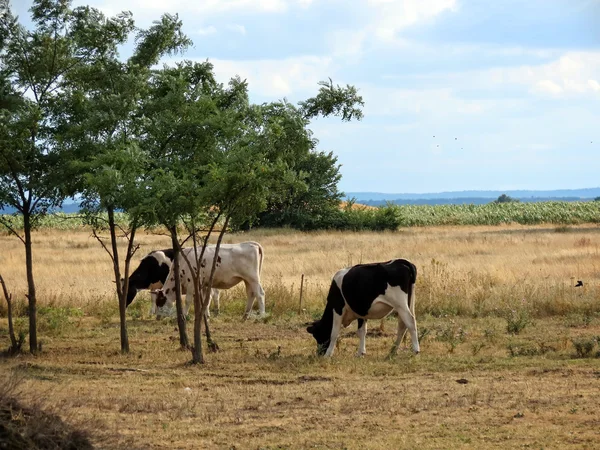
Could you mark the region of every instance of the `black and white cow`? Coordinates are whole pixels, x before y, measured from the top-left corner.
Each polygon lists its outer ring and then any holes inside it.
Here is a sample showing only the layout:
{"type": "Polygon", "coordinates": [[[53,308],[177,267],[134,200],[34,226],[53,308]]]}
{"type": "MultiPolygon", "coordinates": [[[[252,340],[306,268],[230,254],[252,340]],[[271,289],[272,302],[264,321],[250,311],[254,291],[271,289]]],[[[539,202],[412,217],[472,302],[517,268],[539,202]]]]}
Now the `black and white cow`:
{"type": "MultiPolygon", "coordinates": [[[[164,249],[162,250],[155,250],[149,253],[141,260],[139,265],[132,273],[129,278],[129,285],[126,305],[131,304],[140,290],[152,290],[161,288],[164,284],[168,276],[174,257],[174,249],[164,249]]],[[[219,292],[216,288],[212,290],[212,298],[218,311],[219,308],[219,292]]],[[[150,314],[157,314],[158,317],[163,314],[158,314],[154,297],[152,297],[152,304],[150,314]]],[[[182,294],[187,295],[185,290],[182,284],[182,294]]]]}
{"type": "Polygon", "coordinates": [[[366,354],[365,341],[367,330],[366,319],[382,319],[393,311],[398,312],[398,335],[391,352],[395,353],[407,329],[410,333],[413,351],[418,354],[420,350],[418,339],[416,322],[414,314],[415,297],[414,293],[417,271],[412,263],[403,259],[396,259],[387,262],[358,265],[340,270],[334,275],[328,295],[325,310],[321,319],[307,327],[307,331],[313,335],[317,342],[317,350],[319,355],[332,356],[341,327],[347,327],[353,320],[358,319],[358,335],[360,340],[358,354],[360,356],[366,354]]]}
{"type": "Polygon", "coordinates": [[[173,249],[165,249],[163,250],[155,250],[149,253],[141,260],[139,265],[131,274],[129,278],[129,286],[127,296],[127,306],[132,303],[139,290],[154,289],[161,288],[168,276],[172,262],[174,257],[174,253],[173,249]]]}
{"type": "MultiPolygon", "coordinates": [[[[244,318],[248,318],[253,306],[255,299],[258,299],[259,315],[265,315],[265,294],[260,282],[260,277],[264,253],[262,246],[255,242],[243,242],[238,244],[221,244],[215,270],[213,282],[213,289],[228,289],[243,281],[246,287],[247,303],[244,318]]],[[[162,307],[166,304],[170,308],[175,302],[175,275],[172,269],[164,285],[161,289],[152,292],[157,306],[162,307]]],[[[208,246],[200,266],[202,282],[206,282],[209,278],[215,254],[216,246],[208,246]]],[[[189,293],[193,293],[193,281],[186,261],[183,255],[179,255],[180,277],[181,283],[189,293]]],[[[182,250],[186,255],[192,264],[192,269],[196,270],[197,264],[193,248],[186,248],[182,250]]],[[[193,295],[187,295],[186,300],[185,314],[187,315],[193,301],[193,295]]]]}

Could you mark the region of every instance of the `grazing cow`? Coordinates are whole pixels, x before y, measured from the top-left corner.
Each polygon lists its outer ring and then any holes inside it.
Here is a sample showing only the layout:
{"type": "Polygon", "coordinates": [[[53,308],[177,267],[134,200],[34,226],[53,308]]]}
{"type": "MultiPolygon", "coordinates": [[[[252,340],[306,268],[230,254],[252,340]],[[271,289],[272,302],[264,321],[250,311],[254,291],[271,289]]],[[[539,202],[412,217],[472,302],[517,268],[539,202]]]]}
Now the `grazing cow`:
{"type": "Polygon", "coordinates": [[[127,296],[127,307],[133,301],[139,290],[154,289],[162,287],[168,275],[175,252],[171,249],[165,249],[163,250],[156,250],[149,253],[141,260],[139,265],[131,274],[129,278],[129,286],[127,296]]]}
{"type": "Polygon", "coordinates": [[[325,310],[321,319],[307,327],[307,331],[313,335],[317,342],[317,350],[319,355],[332,356],[341,327],[347,327],[353,320],[358,319],[358,335],[360,340],[358,352],[358,357],[366,354],[365,339],[367,331],[366,319],[382,319],[393,311],[398,312],[398,335],[391,352],[395,353],[407,329],[410,331],[413,351],[419,354],[419,347],[414,309],[415,298],[414,293],[417,271],[413,264],[403,259],[396,259],[382,263],[362,264],[340,270],[334,275],[328,295],[325,310]]]}
{"type": "MultiPolygon", "coordinates": [[[[168,276],[174,256],[174,249],[164,249],[162,250],[155,250],[149,253],[141,260],[139,265],[132,273],[129,278],[129,285],[126,306],[132,303],[138,291],[148,289],[150,290],[157,289],[163,286],[168,276]]],[[[212,296],[215,301],[217,311],[219,308],[219,291],[213,288],[212,296]]],[[[157,314],[156,304],[152,295],[152,304],[150,314],[157,314]]],[[[182,294],[186,294],[183,284],[182,286],[182,294]]]]}
{"type": "MultiPolygon", "coordinates": [[[[237,244],[221,244],[213,280],[213,289],[228,289],[243,281],[246,288],[247,302],[244,319],[248,318],[253,306],[255,299],[258,299],[259,312],[261,316],[265,314],[265,294],[260,282],[260,276],[264,253],[262,247],[257,242],[245,242],[237,244]]],[[[167,280],[162,288],[153,292],[156,297],[156,305],[161,307],[168,303],[170,308],[173,304],[175,299],[174,285],[175,286],[174,270],[170,270],[167,280]]],[[[201,282],[207,282],[210,275],[215,254],[215,246],[208,246],[205,251],[201,264],[201,282]]],[[[188,292],[193,293],[193,281],[186,261],[183,255],[179,255],[180,267],[180,277],[188,292]]],[[[182,250],[191,262],[193,270],[196,270],[196,260],[193,248],[186,248],[182,250]]],[[[185,313],[187,314],[192,303],[193,295],[187,295],[185,313]]]]}

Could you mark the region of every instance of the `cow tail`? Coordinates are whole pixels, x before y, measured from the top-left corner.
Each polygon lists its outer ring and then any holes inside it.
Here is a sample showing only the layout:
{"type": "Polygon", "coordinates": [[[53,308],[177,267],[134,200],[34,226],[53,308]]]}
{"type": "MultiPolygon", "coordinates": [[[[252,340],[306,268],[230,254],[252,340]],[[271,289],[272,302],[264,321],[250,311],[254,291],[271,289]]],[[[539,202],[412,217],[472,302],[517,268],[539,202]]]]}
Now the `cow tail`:
{"type": "Polygon", "coordinates": [[[264,255],[264,252],[262,246],[259,244],[257,244],[258,248],[259,256],[259,275],[260,275],[262,271],[262,267],[264,255]]]}

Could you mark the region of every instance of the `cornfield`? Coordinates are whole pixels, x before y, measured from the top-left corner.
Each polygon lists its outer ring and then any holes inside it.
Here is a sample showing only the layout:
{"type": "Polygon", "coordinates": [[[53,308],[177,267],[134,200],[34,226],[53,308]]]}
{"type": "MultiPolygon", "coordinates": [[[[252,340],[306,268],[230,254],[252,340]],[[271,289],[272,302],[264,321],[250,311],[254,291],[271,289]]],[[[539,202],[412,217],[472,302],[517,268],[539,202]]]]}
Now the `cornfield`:
{"type": "MultiPolygon", "coordinates": [[[[540,224],[573,225],[589,223],[600,223],[600,202],[572,202],[551,201],[535,203],[491,203],[483,205],[392,205],[372,209],[343,211],[342,214],[363,215],[367,216],[375,214],[382,209],[395,217],[394,223],[398,223],[400,227],[412,227],[454,225],[496,225],[509,224],[536,225],[540,224]]],[[[41,229],[76,230],[86,228],[83,217],[77,214],[53,213],[39,219],[37,226],[41,229]]],[[[22,217],[13,215],[3,215],[3,220],[8,221],[13,228],[22,229],[22,217]]],[[[125,213],[119,213],[116,218],[119,223],[124,223],[128,219],[125,213]]],[[[7,231],[0,227],[0,234],[7,231]]]]}
{"type": "Polygon", "coordinates": [[[514,223],[524,225],[550,224],[563,225],[570,225],[600,222],[600,202],[568,202],[553,201],[549,202],[529,203],[491,203],[483,205],[415,205],[389,206],[396,209],[401,227],[452,225],[497,225],[514,223]]]}

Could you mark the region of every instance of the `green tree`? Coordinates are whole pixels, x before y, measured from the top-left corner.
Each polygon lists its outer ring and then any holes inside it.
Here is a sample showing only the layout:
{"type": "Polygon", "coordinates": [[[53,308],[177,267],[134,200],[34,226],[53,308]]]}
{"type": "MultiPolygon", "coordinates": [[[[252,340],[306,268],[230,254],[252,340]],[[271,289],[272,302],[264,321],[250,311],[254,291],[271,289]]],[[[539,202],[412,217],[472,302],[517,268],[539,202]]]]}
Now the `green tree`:
{"type": "Polygon", "coordinates": [[[495,203],[510,203],[519,202],[519,200],[511,197],[505,194],[501,194],[494,202],[495,203]]]}
{"type": "Polygon", "coordinates": [[[123,16],[101,23],[97,21],[97,12],[88,8],[70,9],[70,0],[35,0],[30,10],[33,25],[30,31],[20,24],[12,13],[8,0],[0,0],[0,76],[0,202],[0,206],[13,206],[23,218],[23,230],[16,229],[7,218],[0,219],[6,228],[21,240],[25,248],[28,291],[29,337],[30,352],[34,353],[38,350],[36,316],[37,300],[33,268],[32,231],[47,212],[60,204],[67,194],[65,183],[65,163],[68,159],[56,141],[56,105],[62,94],[67,78],[71,72],[97,58],[107,44],[119,40],[119,31],[127,17],[123,16]]]}
{"type": "MultiPolygon", "coordinates": [[[[107,44],[95,60],[70,72],[60,107],[59,128],[60,140],[74,163],[69,166],[72,191],[82,193],[89,223],[93,226],[95,235],[112,259],[121,321],[121,351],[129,352],[126,324],[126,303],[130,262],[137,247],[134,243],[135,234],[144,213],[142,207],[144,198],[147,194],[146,174],[149,168],[148,154],[140,148],[140,141],[146,119],[143,113],[140,100],[149,92],[153,68],[162,56],[183,50],[190,42],[181,31],[181,22],[177,16],[165,15],[146,30],[138,30],[133,55],[126,61],[120,61],[116,46],[107,44]],[[117,243],[118,237],[125,237],[129,242],[124,258],[124,271],[121,273],[121,260],[117,243]],[[118,224],[115,220],[115,213],[118,209],[128,213],[128,224],[118,224]],[[101,230],[110,234],[110,244],[105,244],[100,234],[101,230]],[[106,222],[101,216],[105,211],[108,217],[106,222]]],[[[128,20],[118,35],[127,38],[134,30],[133,21],[128,20]]],[[[96,11],[93,16],[102,23],[107,20],[96,11]]]]}

